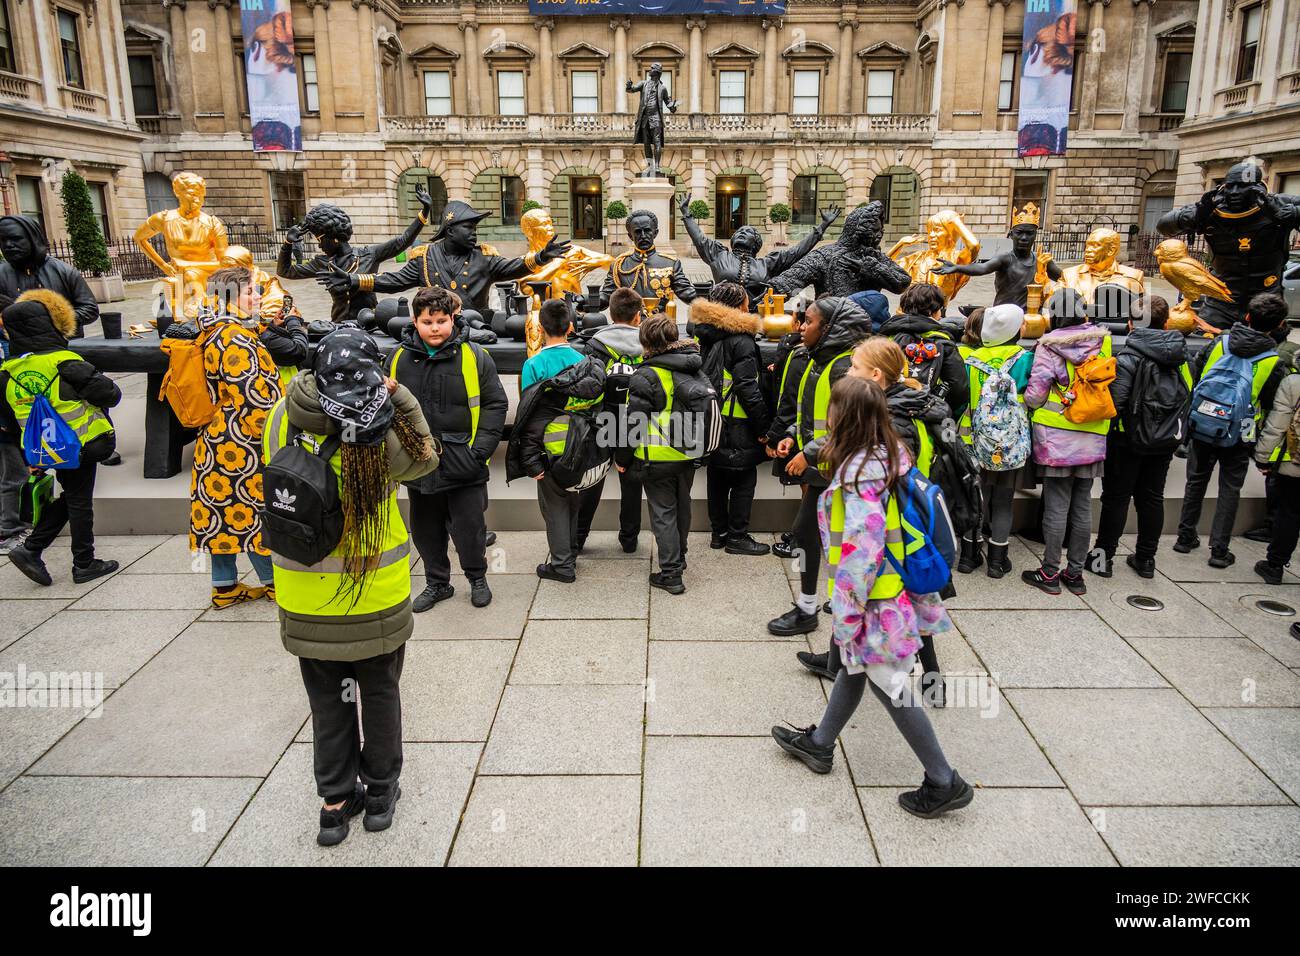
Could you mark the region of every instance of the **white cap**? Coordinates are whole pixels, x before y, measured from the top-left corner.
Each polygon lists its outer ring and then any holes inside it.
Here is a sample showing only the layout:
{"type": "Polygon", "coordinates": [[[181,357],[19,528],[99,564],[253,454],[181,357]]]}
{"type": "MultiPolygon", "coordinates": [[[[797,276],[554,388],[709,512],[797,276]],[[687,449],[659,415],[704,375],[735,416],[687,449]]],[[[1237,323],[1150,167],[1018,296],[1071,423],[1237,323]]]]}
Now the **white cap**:
{"type": "Polygon", "coordinates": [[[984,346],[998,346],[1019,338],[1020,331],[1025,319],[1025,314],[1022,308],[1014,304],[1002,304],[988,307],[984,310],[981,328],[981,340],[984,346]]]}

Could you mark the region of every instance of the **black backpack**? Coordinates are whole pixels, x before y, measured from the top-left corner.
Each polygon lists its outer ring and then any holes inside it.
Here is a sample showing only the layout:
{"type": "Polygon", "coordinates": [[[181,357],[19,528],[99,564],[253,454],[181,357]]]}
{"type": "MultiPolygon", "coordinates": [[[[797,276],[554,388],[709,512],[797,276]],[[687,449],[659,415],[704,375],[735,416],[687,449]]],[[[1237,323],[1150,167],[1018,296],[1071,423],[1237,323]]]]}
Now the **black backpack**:
{"type": "Polygon", "coordinates": [[[265,506],[263,516],[263,527],[266,544],[274,554],[305,566],[317,565],[338,547],[343,535],[344,519],[337,477],[330,465],[330,459],[340,446],[338,435],[328,436],[314,453],[299,443],[300,430],[290,427],[287,444],[274,454],[264,470],[265,506]]]}
{"type": "Polygon", "coordinates": [[[923,336],[918,336],[908,332],[896,333],[892,338],[904,351],[907,362],[907,375],[921,383],[932,394],[939,398],[945,398],[947,391],[947,383],[941,381],[940,377],[947,349],[953,347],[951,338],[939,333],[929,333],[923,336]],[[928,356],[922,354],[931,351],[935,354],[928,356]]]}
{"type": "Polygon", "coordinates": [[[627,406],[631,380],[637,368],[643,361],[642,357],[624,355],[599,342],[603,353],[601,357],[604,363],[606,378],[604,397],[604,406],[607,410],[616,411],[621,406],[627,406]]]}
{"type": "Polygon", "coordinates": [[[674,374],[674,392],[672,412],[678,415],[687,416],[692,429],[688,434],[692,447],[688,449],[679,449],[687,452],[692,459],[699,460],[715,451],[720,444],[722,431],[721,405],[718,393],[706,374],[701,371],[689,376],[684,373],[674,374]],[[699,454],[692,454],[698,450],[699,454]]]}
{"type": "Polygon", "coordinates": [[[1168,368],[1148,359],[1141,359],[1135,374],[1131,394],[1131,410],[1123,419],[1124,431],[1135,449],[1144,454],[1164,454],[1173,452],[1184,440],[1188,431],[1188,419],[1192,403],[1192,394],[1178,368],[1168,368]]]}
{"type": "MultiPolygon", "coordinates": [[[[983,499],[979,468],[968,446],[955,435],[956,428],[952,428],[953,440],[948,441],[935,429],[928,429],[932,442],[932,459],[929,478],[943,491],[952,525],[958,535],[970,535],[976,532],[982,523],[983,499]]],[[[927,427],[918,421],[918,427],[927,427]]],[[[945,422],[944,430],[951,427],[945,422]]]]}

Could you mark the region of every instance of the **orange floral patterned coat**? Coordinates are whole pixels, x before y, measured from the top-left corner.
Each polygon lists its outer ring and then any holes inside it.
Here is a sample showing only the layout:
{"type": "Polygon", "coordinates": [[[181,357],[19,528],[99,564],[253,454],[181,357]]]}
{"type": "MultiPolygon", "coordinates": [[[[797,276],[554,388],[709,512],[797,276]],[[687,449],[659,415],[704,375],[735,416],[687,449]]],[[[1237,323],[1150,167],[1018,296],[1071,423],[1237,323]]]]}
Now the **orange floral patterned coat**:
{"type": "Polygon", "coordinates": [[[263,477],[261,467],[261,442],[269,411],[282,396],[275,364],[254,333],[247,331],[232,319],[201,313],[199,321],[209,337],[203,353],[209,391],[217,410],[215,418],[196,435],[190,494],[191,504],[190,549],[219,554],[234,554],[248,551],[270,554],[262,539],[263,477]]]}

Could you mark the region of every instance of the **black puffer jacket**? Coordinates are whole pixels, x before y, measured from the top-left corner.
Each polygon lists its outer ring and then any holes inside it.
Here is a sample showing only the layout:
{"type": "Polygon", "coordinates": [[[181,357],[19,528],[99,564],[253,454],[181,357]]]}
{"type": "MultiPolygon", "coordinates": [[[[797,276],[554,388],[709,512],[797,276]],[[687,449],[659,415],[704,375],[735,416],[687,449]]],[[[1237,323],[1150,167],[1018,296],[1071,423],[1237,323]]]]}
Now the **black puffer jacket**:
{"type": "MultiPolygon", "coordinates": [[[[1137,373],[1143,363],[1152,362],[1164,369],[1175,369],[1187,360],[1186,338],[1181,332],[1144,328],[1130,330],[1126,338],[1124,347],[1116,357],[1116,377],[1109,389],[1119,418],[1128,419],[1132,414],[1136,405],[1141,403],[1142,396],[1134,394],[1133,389],[1137,373]]],[[[1110,434],[1117,437],[1124,433],[1114,428],[1110,434]]]]}
{"type": "Polygon", "coordinates": [[[696,337],[700,344],[703,370],[712,383],[722,403],[723,429],[719,448],[709,457],[709,464],[729,468],[743,468],[755,466],[766,457],[758,438],[767,434],[771,415],[762,393],[759,378],[761,356],[755,336],[761,329],[761,320],[757,315],[698,298],[691,309],[696,337]],[[727,412],[732,399],[736,408],[744,409],[745,417],[729,416],[727,412]],[[730,388],[724,387],[724,370],[732,376],[730,388]]]}
{"type": "Polygon", "coordinates": [[[0,216],[0,222],[16,224],[26,235],[32,251],[27,261],[16,263],[0,260],[0,311],[8,307],[22,292],[37,289],[48,289],[59,294],[69,301],[75,313],[76,319],[82,326],[95,322],[99,316],[99,307],[80,271],[72,265],[49,255],[47,243],[38,223],[34,219],[24,216],[0,216]]]}
{"type": "Polygon", "coordinates": [[[268,322],[259,334],[259,339],[278,368],[300,368],[306,364],[309,356],[309,342],[305,324],[299,316],[290,314],[280,326],[268,322]]]}
{"type": "MultiPolygon", "coordinates": [[[[702,371],[703,361],[698,343],[691,339],[684,339],[676,342],[666,351],[647,357],[632,378],[629,391],[628,416],[632,423],[649,421],[666,407],[667,398],[659,378],[652,368],[664,368],[672,374],[675,389],[681,377],[693,377],[702,371]]],[[[629,446],[615,451],[616,464],[626,467],[635,461],[634,448],[629,446]]],[[[681,462],[636,462],[646,469],[655,470],[667,466],[675,469],[681,462]]]]}
{"type": "MultiPolygon", "coordinates": [[[[591,357],[587,357],[549,378],[540,380],[529,387],[521,396],[508,446],[506,468],[507,482],[522,477],[534,478],[546,471],[548,463],[544,446],[545,427],[563,411],[570,398],[587,403],[603,396],[605,385],[604,364],[591,357]]],[[[599,414],[600,408],[599,403],[592,408],[592,415],[599,414]]]]}
{"type": "Polygon", "coordinates": [[[919,453],[920,443],[917,427],[918,421],[928,428],[935,439],[942,434],[943,424],[953,418],[948,405],[924,388],[915,389],[899,381],[888,388],[886,394],[892,424],[908,448],[914,463],[919,453]]]}
{"type": "Polygon", "coordinates": [[[936,344],[941,350],[937,374],[932,381],[923,381],[936,396],[949,403],[954,416],[960,417],[969,404],[969,387],[968,372],[951,331],[931,317],[911,314],[900,314],[894,316],[881,327],[880,334],[893,338],[904,349],[910,344],[924,341],[936,344]]]}
{"type": "Polygon", "coordinates": [[[437,470],[408,483],[408,487],[425,494],[433,494],[453,488],[485,484],[489,479],[488,460],[500,443],[508,409],[508,398],[499,378],[494,361],[482,347],[467,341],[467,328],[458,318],[451,337],[434,355],[430,356],[413,323],[401,331],[395,379],[410,390],[420,405],[432,435],[442,442],[441,464],[437,470]],[[466,386],[462,371],[461,348],[470,348],[475,356],[480,388],[480,419],[474,442],[470,445],[471,417],[466,386]]]}
{"type": "MultiPolygon", "coordinates": [[[[1258,331],[1243,322],[1236,322],[1229,330],[1216,338],[1208,348],[1203,348],[1196,357],[1192,371],[1194,381],[1198,381],[1204,372],[1205,364],[1216,346],[1227,336],[1230,353],[1245,358],[1249,358],[1277,348],[1277,341],[1269,334],[1258,331]]],[[[1271,408],[1279,386],[1288,371],[1286,362],[1279,359],[1272,369],[1261,390],[1258,400],[1258,407],[1266,411],[1271,408]]]]}

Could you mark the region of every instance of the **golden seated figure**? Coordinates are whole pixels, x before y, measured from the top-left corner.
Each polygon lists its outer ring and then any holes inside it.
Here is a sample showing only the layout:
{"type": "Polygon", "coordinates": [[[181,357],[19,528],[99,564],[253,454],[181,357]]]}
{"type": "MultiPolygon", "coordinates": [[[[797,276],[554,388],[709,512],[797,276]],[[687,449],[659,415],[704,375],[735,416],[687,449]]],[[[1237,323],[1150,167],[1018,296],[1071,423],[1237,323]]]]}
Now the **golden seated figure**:
{"type": "Polygon", "coordinates": [[[1088,305],[1093,304],[1096,290],[1101,285],[1116,285],[1138,295],[1144,295],[1146,290],[1143,271],[1116,262],[1121,246],[1121,235],[1110,228],[1097,228],[1090,233],[1085,244],[1084,261],[1078,265],[1065,268],[1061,279],[1045,294],[1049,295],[1059,288],[1070,288],[1077,292],[1088,305]]]}

